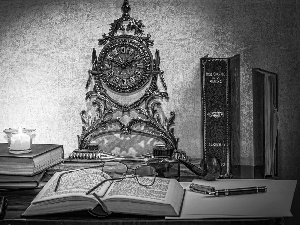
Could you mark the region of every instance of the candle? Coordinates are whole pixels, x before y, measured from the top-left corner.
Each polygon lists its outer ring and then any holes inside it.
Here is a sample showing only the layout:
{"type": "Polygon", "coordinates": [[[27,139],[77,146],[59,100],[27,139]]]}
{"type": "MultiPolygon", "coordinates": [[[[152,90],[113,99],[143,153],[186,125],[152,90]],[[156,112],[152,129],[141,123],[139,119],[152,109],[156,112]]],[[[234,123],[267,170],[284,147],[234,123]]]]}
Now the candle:
{"type": "Polygon", "coordinates": [[[11,129],[13,128],[5,129],[3,132],[7,135],[8,145],[9,152],[15,154],[21,154],[31,152],[32,138],[35,137],[35,132],[34,134],[35,129],[27,129],[20,127],[17,129],[11,129]]]}
{"type": "Polygon", "coordinates": [[[10,144],[10,150],[27,150],[31,148],[31,138],[28,134],[24,133],[23,134],[23,130],[20,126],[17,133],[12,135],[11,137],[10,144]]]}

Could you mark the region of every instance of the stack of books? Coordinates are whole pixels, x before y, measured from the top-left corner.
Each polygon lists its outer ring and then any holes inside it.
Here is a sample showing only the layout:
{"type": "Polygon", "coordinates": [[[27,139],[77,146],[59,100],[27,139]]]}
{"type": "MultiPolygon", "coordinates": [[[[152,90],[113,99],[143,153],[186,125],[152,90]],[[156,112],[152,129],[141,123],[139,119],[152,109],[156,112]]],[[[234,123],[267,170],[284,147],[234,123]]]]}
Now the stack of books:
{"type": "Polygon", "coordinates": [[[21,154],[13,154],[8,152],[8,143],[0,143],[0,189],[9,189],[30,188],[34,188],[39,187],[46,170],[51,167],[62,162],[64,155],[64,150],[62,145],[50,144],[32,144],[32,152],[21,154]]]}

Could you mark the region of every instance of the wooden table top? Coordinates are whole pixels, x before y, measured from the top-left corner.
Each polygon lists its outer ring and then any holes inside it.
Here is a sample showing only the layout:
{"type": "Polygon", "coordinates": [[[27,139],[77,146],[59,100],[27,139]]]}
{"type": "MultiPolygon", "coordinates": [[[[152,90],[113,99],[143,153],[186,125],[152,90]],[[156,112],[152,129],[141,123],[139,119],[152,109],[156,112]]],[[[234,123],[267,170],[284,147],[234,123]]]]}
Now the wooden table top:
{"type": "MultiPolygon", "coordinates": [[[[98,224],[117,225],[133,225],[144,224],[142,225],[151,224],[167,224],[194,225],[199,224],[203,225],[208,224],[244,224],[242,225],[251,224],[283,224],[283,219],[266,218],[258,219],[210,219],[194,220],[196,219],[188,220],[165,220],[164,217],[143,216],[119,214],[112,214],[104,218],[93,217],[87,212],[80,212],[60,214],[27,218],[22,217],[21,215],[26,209],[34,198],[42,188],[34,188],[36,189],[10,190],[0,190],[0,196],[5,196],[8,200],[8,206],[4,220],[0,220],[0,225],[17,225],[21,224],[32,225],[38,224],[47,225],[70,224],[83,225],[89,224],[94,225],[98,224]]],[[[183,172],[180,181],[190,181],[196,177],[194,175],[183,172]]]]}

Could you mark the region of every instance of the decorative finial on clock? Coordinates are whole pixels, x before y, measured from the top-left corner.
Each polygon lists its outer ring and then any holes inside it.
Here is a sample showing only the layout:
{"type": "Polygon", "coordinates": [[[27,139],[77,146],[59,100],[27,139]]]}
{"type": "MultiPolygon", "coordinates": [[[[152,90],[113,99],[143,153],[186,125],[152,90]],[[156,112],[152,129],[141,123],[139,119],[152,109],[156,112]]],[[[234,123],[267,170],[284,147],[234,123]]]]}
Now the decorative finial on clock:
{"type": "MultiPolygon", "coordinates": [[[[122,17],[121,17],[110,24],[110,30],[108,34],[109,35],[104,34],[102,39],[99,39],[99,45],[103,45],[107,43],[109,39],[115,36],[122,35],[132,35],[142,37],[144,33],[144,27],[145,27],[142,21],[141,20],[137,20],[133,18],[128,14],[131,10],[131,8],[128,0],[124,0],[123,4],[121,8],[122,12],[122,17]]],[[[153,45],[153,41],[149,39],[151,37],[149,36],[145,37],[143,37],[143,39],[147,45],[147,46],[151,46],[153,45]]]]}
{"type": "Polygon", "coordinates": [[[123,12],[123,16],[129,16],[129,13],[131,9],[129,4],[128,0],[124,0],[123,4],[121,8],[122,12],[123,12]]]}

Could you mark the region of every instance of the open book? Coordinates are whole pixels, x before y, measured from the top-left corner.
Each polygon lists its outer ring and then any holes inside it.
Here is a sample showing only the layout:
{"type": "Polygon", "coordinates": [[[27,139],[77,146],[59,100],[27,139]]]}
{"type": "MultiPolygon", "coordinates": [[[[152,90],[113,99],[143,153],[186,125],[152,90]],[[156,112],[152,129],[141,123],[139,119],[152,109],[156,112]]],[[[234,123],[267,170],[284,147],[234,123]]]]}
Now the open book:
{"type": "MultiPolygon", "coordinates": [[[[105,211],[119,213],[162,216],[179,216],[184,196],[184,190],[177,180],[173,179],[159,178],[157,177],[154,184],[150,186],[141,186],[135,178],[127,178],[121,181],[110,181],[106,182],[89,195],[85,193],[102,181],[110,178],[110,176],[99,169],[91,168],[90,169],[78,170],[71,173],[66,173],[61,177],[56,192],[55,190],[59,177],[62,172],[56,172],[34,199],[29,207],[25,211],[22,216],[28,216],[43,215],[57,213],[62,213],[87,210],[93,213],[93,210],[101,208],[105,211]],[[94,197],[93,193],[97,194],[94,197]]],[[[147,180],[147,177],[142,178],[147,180]]]]}

